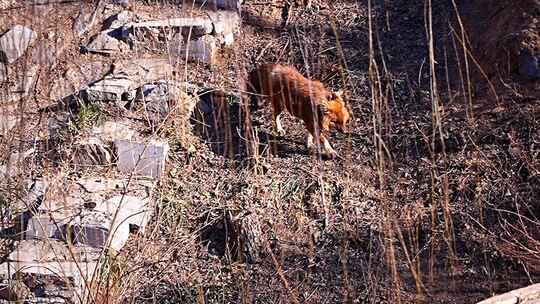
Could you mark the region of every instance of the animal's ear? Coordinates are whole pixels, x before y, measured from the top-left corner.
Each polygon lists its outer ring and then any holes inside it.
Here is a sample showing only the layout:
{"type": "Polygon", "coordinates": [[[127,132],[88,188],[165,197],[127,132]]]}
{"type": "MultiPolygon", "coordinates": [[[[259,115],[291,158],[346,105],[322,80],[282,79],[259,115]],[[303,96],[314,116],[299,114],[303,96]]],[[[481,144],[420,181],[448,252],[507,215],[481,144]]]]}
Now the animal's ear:
{"type": "Polygon", "coordinates": [[[340,90],[336,92],[331,92],[331,94],[329,100],[336,100],[342,98],[343,92],[344,91],[340,90]]]}

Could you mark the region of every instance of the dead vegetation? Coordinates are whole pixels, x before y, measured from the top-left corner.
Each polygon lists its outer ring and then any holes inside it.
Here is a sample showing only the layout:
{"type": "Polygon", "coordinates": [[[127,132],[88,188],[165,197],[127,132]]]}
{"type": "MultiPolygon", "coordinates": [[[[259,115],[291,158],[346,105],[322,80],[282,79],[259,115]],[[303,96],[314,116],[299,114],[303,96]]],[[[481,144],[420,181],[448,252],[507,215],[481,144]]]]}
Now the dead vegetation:
{"type": "MultiPolygon", "coordinates": [[[[154,196],[157,205],[149,228],[142,234],[134,234],[120,253],[108,255],[95,290],[95,302],[118,303],[474,303],[490,295],[538,282],[540,275],[540,137],[537,80],[522,85],[515,51],[498,46],[500,32],[524,42],[533,52],[539,52],[531,18],[537,18],[537,3],[525,1],[512,9],[501,4],[499,15],[516,16],[519,10],[521,18],[498,18],[486,36],[474,8],[456,1],[313,1],[311,8],[287,5],[284,1],[244,1],[242,8],[242,33],[233,47],[223,50],[220,62],[212,66],[176,61],[174,68],[180,79],[204,88],[193,113],[187,108],[176,108],[160,127],[146,132],[165,135],[173,146],[165,174],[154,196]],[[262,62],[290,64],[334,89],[344,88],[353,115],[352,130],[348,135],[332,134],[334,147],[345,159],[326,161],[310,155],[304,145],[304,129],[296,119],[285,117],[287,138],[273,136],[270,107],[252,108],[242,98],[246,73],[262,62]]],[[[65,75],[73,67],[104,60],[96,54],[82,54],[69,42],[56,68],[41,78],[42,93],[55,85],[48,80],[65,75]]],[[[116,118],[114,110],[103,113],[83,107],[73,122],[76,129],[84,129],[104,115],[116,118]]],[[[140,1],[132,9],[152,13],[170,10],[169,4],[140,1]]],[[[17,197],[16,191],[9,190],[17,181],[3,182],[1,199],[17,197]]],[[[44,157],[35,171],[46,171],[61,165],[44,157]]],[[[34,98],[42,107],[53,103],[48,92],[34,98]]],[[[7,135],[2,137],[2,149],[9,151],[14,149],[7,135]]],[[[27,103],[29,117],[38,117],[33,103],[27,103]]],[[[179,100],[197,100],[192,94],[179,100]]],[[[61,34],[67,30],[59,25],[56,31],[61,34]]],[[[37,127],[18,131],[38,132],[37,127]]]]}

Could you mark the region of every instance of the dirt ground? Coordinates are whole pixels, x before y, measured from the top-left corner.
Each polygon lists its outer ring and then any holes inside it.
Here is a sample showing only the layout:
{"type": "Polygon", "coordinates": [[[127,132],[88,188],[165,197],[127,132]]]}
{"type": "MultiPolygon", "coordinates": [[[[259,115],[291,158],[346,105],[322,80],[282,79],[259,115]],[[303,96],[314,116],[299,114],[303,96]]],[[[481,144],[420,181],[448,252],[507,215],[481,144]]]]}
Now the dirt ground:
{"type": "MultiPolygon", "coordinates": [[[[290,7],[288,24],[282,24],[285,0],[244,1],[242,31],[234,46],[221,52],[222,61],[213,67],[197,64],[177,65],[178,72],[190,82],[206,89],[222,89],[231,95],[226,99],[204,95],[192,119],[191,149],[175,132],[174,122],[162,129],[173,147],[166,174],[156,194],[158,206],[150,228],[144,235],[135,235],[115,260],[117,278],[108,295],[112,302],[135,303],[473,303],[495,294],[540,281],[540,179],[540,141],[538,93],[523,98],[517,90],[501,93],[498,103],[481,92],[470,113],[458,65],[463,51],[452,44],[449,26],[454,10],[450,1],[433,1],[433,24],[442,125],[434,124],[424,2],[401,0],[372,2],[372,17],[375,60],[381,74],[381,88],[387,98],[379,124],[374,111],[370,74],[368,1],[313,1],[312,8],[290,7]],[[332,134],[330,141],[342,158],[328,161],[309,154],[305,146],[305,132],[300,122],[289,116],[284,117],[285,137],[274,136],[268,107],[249,108],[240,91],[249,71],[258,63],[285,62],[334,89],[344,89],[353,117],[350,134],[332,134]],[[384,147],[378,152],[375,132],[384,140],[384,147]]],[[[60,77],[70,66],[95,61],[113,62],[123,56],[106,58],[96,55],[81,55],[75,45],[70,43],[49,79],[60,77]]],[[[59,21],[69,19],[58,13],[58,33],[65,32],[59,21]]],[[[75,14],[76,5],[62,12],[75,14]]],[[[49,99],[41,95],[41,107],[49,99]]],[[[513,81],[513,73],[504,76],[513,81]]]]}

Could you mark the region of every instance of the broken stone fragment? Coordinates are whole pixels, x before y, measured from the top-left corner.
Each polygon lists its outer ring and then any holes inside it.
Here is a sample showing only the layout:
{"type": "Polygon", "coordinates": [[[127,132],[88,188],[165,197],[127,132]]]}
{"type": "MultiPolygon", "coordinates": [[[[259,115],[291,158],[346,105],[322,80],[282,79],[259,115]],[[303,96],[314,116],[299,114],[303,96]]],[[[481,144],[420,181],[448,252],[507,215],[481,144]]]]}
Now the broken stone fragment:
{"type": "Polygon", "coordinates": [[[19,25],[16,25],[13,27],[0,38],[0,61],[10,64],[12,63],[22,56],[30,45],[34,42],[38,35],[31,29],[27,27],[19,25]]]}
{"type": "Polygon", "coordinates": [[[72,29],[76,36],[80,37],[89,31],[95,23],[98,12],[99,14],[103,10],[105,1],[98,0],[90,12],[89,8],[85,4],[81,4],[79,13],[74,22],[72,29]]]}
{"type": "MultiPolygon", "coordinates": [[[[16,176],[24,172],[24,167],[26,163],[26,159],[35,152],[34,148],[21,152],[17,152],[13,153],[9,156],[8,161],[3,172],[5,176],[10,177],[16,176]]],[[[0,168],[0,172],[2,171],[0,168]]]]}
{"type": "Polygon", "coordinates": [[[105,121],[102,125],[98,126],[94,126],[90,132],[94,136],[108,142],[113,142],[120,139],[131,140],[137,132],[135,130],[131,129],[131,125],[129,121],[105,121]]]}
{"type": "Polygon", "coordinates": [[[123,42],[117,39],[111,35],[112,31],[103,31],[92,38],[91,42],[83,48],[84,51],[98,53],[106,54],[110,54],[122,52],[126,51],[129,47],[123,42]]]}
{"type": "Polygon", "coordinates": [[[97,203],[93,209],[89,210],[84,210],[73,222],[71,229],[75,244],[83,244],[91,247],[98,248],[109,247],[118,251],[124,246],[128,239],[131,230],[135,228],[144,231],[150,217],[150,208],[148,208],[148,200],[126,195],[117,195],[105,201],[97,203]]]}
{"type": "MultiPolygon", "coordinates": [[[[10,261],[0,265],[0,276],[13,279],[24,277],[25,285],[35,287],[32,292],[35,296],[37,290],[40,295],[40,286],[44,287],[39,283],[45,280],[54,282],[54,286],[60,287],[66,292],[65,296],[72,294],[78,294],[80,297],[87,293],[86,282],[91,281],[93,275],[98,265],[97,261],[88,262],[78,261],[74,262],[50,261],[46,262],[36,261],[26,261],[22,262],[16,261],[10,261]]],[[[67,300],[77,301],[73,298],[67,300]]]]}
{"type": "Polygon", "coordinates": [[[70,219],[69,218],[56,220],[50,216],[44,215],[42,216],[35,216],[29,219],[27,227],[24,236],[26,240],[42,240],[50,238],[54,239],[61,240],[65,239],[66,230],[66,226],[70,219]]]}
{"type": "Polygon", "coordinates": [[[104,21],[104,23],[103,30],[107,30],[120,28],[121,27],[128,23],[133,21],[134,17],[133,13],[127,10],[123,10],[125,11],[122,11],[117,14],[111,16],[104,21]]]}
{"type": "Polygon", "coordinates": [[[74,158],[73,163],[77,165],[92,166],[99,165],[103,166],[112,164],[112,152],[108,144],[103,142],[100,138],[94,137],[89,137],[77,143],[74,149],[74,158]]]}
{"type": "Polygon", "coordinates": [[[83,65],[73,65],[69,67],[62,78],[55,79],[49,93],[50,100],[57,101],[77,93],[87,87],[87,83],[91,83],[103,78],[103,76],[110,68],[110,66],[104,62],[98,61],[88,62],[83,65]]]}
{"type": "Polygon", "coordinates": [[[82,96],[85,101],[90,102],[117,102],[121,100],[123,94],[131,90],[135,87],[133,80],[126,76],[116,75],[108,75],[102,80],[95,83],[83,92],[82,96]]]}
{"type": "Polygon", "coordinates": [[[81,95],[84,100],[88,102],[115,102],[119,103],[123,100],[132,100],[135,96],[135,89],[145,83],[151,82],[160,79],[165,79],[172,75],[172,67],[168,60],[164,59],[138,59],[116,63],[112,73],[106,76],[101,80],[94,83],[90,87],[83,91],[81,95]]]}
{"type": "Polygon", "coordinates": [[[7,80],[7,65],[6,65],[2,62],[0,62],[0,84],[7,80]]]}
{"type": "Polygon", "coordinates": [[[152,141],[147,143],[133,142],[125,140],[116,140],[114,143],[116,154],[118,158],[117,162],[117,166],[120,172],[128,174],[132,173],[136,175],[149,176],[155,179],[159,179],[163,174],[167,157],[169,146],[166,142],[152,141]]]}
{"type": "Polygon", "coordinates": [[[168,82],[163,81],[159,81],[154,83],[146,84],[137,89],[137,93],[134,102],[134,108],[143,108],[144,112],[151,124],[156,124],[164,120],[170,112],[170,107],[169,103],[171,95],[170,95],[168,82]]]}
{"type": "Polygon", "coordinates": [[[8,260],[14,262],[47,262],[54,261],[58,262],[75,261],[97,261],[100,252],[95,248],[72,246],[69,248],[65,242],[57,240],[21,240],[18,244],[14,251],[9,254],[8,260]]]}
{"type": "Polygon", "coordinates": [[[218,49],[217,41],[216,38],[210,35],[206,35],[194,40],[190,41],[184,44],[176,50],[176,56],[183,58],[187,55],[190,60],[203,62],[205,63],[212,64],[215,62],[218,49]]]}
{"type": "Polygon", "coordinates": [[[161,30],[167,29],[170,31],[185,33],[191,32],[193,37],[212,33],[213,28],[212,21],[207,17],[202,17],[198,16],[196,17],[186,17],[157,20],[141,22],[136,22],[128,23],[123,26],[123,37],[129,39],[130,36],[135,35],[138,30],[150,30],[154,29],[161,30]]]}

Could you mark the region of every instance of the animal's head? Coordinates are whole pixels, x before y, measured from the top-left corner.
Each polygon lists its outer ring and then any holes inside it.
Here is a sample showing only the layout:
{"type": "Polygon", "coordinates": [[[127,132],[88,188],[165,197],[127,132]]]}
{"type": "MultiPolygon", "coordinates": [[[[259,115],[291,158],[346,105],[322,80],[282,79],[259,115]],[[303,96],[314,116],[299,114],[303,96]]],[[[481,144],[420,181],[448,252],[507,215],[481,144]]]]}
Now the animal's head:
{"type": "Polygon", "coordinates": [[[341,90],[336,92],[329,92],[326,98],[326,102],[320,105],[323,118],[323,126],[326,130],[332,125],[336,127],[337,130],[343,133],[347,133],[347,127],[350,116],[348,110],[344,101],[342,92],[341,90]]]}

